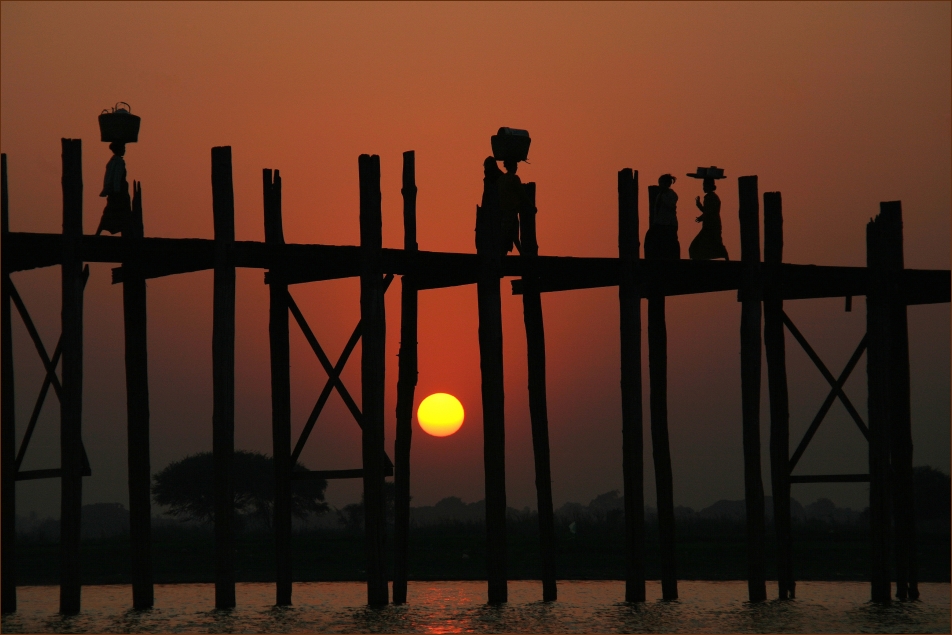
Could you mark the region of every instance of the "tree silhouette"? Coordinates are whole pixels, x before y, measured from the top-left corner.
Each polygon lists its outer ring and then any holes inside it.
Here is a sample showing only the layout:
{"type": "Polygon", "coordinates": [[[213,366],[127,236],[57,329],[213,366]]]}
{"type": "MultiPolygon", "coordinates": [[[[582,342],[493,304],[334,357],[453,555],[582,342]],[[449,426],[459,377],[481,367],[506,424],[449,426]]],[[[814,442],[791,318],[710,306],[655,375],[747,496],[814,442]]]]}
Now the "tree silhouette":
{"type": "Polygon", "coordinates": [[[914,468],[914,490],[916,517],[920,521],[943,521],[948,522],[950,518],[950,496],[952,496],[952,486],[950,486],[950,476],[930,466],[920,466],[914,468]]]}
{"type": "MultiPolygon", "coordinates": [[[[364,512],[365,508],[363,494],[359,503],[348,504],[337,512],[340,521],[348,531],[358,533],[363,533],[364,529],[364,512]]],[[[386,520],[389,527],[394,523],[395,504],[395,484],[391,481],[385,481],[384,488],[386,507],[385,506],[386,520]]]]}
{"type": "MultiPolygon", "coordinates": [[[[172,463],[153,476],[153,499],[155,503],[169,508],[166,513],[175,517],[203,522],[214,520],[214,468],[212,452],[202,452],[172,463]]],[[[260,519],[270,528],[272,524],[274,493],[274,477],[273,458],[257,452],[235,451],[234,456],[235,494],[235,510],[239,518],[248,517],[260,519]]],[[[327,484],[324,479],[292,481],[292,514],[304,520],[310,513],[323,514],[329,509],[323,498],[327,484]]],[[[299,462],[294,465],[295,470],[307,469],[299,462]]]]}

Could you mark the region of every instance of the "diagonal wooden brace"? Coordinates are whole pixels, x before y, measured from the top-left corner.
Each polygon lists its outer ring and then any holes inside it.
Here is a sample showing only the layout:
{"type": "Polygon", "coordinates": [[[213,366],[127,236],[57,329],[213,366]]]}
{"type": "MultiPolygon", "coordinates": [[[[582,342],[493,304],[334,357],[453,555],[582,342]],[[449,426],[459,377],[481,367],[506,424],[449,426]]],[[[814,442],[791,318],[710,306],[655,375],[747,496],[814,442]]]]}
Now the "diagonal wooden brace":
{"type": "MultiPolygon", "coordinates": [[[[335,385],[333,377],[328,377],[324,387],[306,423],[292,454],[292,466],[298,459],[318,417],[330,395],[335,385]]],[[[333,370],[338,378],[361,336],[362,325],[359,321],[333,370]]],[[[362,426],[362,422],[358,418],[358,424],[362,426]]]]}
{"type": "MultiPolygon", "coordinates": [[[[785,312],[781,312],[784,323],[830,385],[864,436],[868,440],[868,430],[865,423],[842,389],[842,384],[839,384],[816,353],[785,312]]],[[[861,355],[863,351],[858,348],[854,356],[861,355]]],[[[866,338],[862,341],[860,346],[865,349],[866,338]]],[[[849,373],[845,376],[848,378],[849,373]]]]}
{"type": "MultiPolygon", "coordinates": [[[[55,376],[47,373],[43,382],[17,455],[15,464],[18,472],[21,465],[42,409],[49,389],[55,376]]],[[[57,365],[62,353],[62,343],[61,340],[57,343],[51,362],[54,369],[57,365]]]]}
{"type": "MultiPolygon", "coordinates": [[[[328,379],[308,419],[291,456],[292,466],[297,461],[316,422],[333,389],[337,389],[358,425],[363,428],[362,413],[339,377],[357,343],[361,339],[362,323],[358,322],[336,365],[332,367],[329,360],[317,340],[292,296],[288,292],[287,297],[288,307],[294,317],[315,354],[328,375],[328,379]]],[[[391,273],[384,277],[384,293],[388,289],[395,276],[391,273]]],[[[392,468],[393,464],[390,458],[385,454],[385,463],[388,468],[392,468]]]]}
{"type": "Polygon", "coordinates": [[[349,393],[327,357],[292,297],[288,294],[287,299],[289,308],[305,337],[331,381],[358,424],[362,426],[362,415],[359,408],[349,393]]]}
{"type": "MultiPolygon", "coordinates": [[[[16,470],[19,471],[40,414],[50,387],[52,385],[59,399],[61,387],[55,371],[62,353],[62,337],[58,341],[52,359],[47,358],[44,346],[24,304],[11,281],[10,280],[11,297],[16,305],[32,338],[46,369],[46,374],[35,404],[34,408],[15,461],[16,470]]],[[[83,282],[84,288],[89,278],[89,266],[85,265],[83,272],[83,282]]],[[[84,466],[88,472],[89,463],[84,451],[83,456],[84,466]]]]}
{"type": "MultiPolygon", "coordinates": [[[[864,352],[868,343],[868,336],[864,336],[828,395],[790,460],[789,470],[791,473],[799,461],[839,393],[864,352]]],[[[868,442],[868,430],[859,419],[858,423],[861,431],[868,442]]]]}
{"type": "Polygon", "coordinates": [[[55,369],[38,332],[16,288],[11,281],[10,288],[10,294],[13,301],[33,342],[46,371],[47,377],[51,379],[53,388],[58,398],[61,398],[62,386],[56,374],[55,369]]]}

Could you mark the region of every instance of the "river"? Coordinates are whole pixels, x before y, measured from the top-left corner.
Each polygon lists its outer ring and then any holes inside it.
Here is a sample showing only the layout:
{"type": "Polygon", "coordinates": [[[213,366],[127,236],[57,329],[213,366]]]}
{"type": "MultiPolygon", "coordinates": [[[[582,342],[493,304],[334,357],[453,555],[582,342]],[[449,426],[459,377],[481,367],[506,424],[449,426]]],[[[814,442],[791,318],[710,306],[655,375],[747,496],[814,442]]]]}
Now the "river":
{"type": "Polygon", "coordinates": [[[274,608],[274,584],[244,583],[237,584],[237,609],[222,611],[213,610],[214,588],[212,584],[172,584],[155,586],[155,608],[147,611],[132,611],[130,585],[85,586],[82,591],[83,611],[78,615],[66,618],[57,614],[58,586],[19,587],[18,613],[2,616],[2,632],[127,633],[322,632],[331,633],[378,632],[458,633],[641,632],[845,633],[874,632],[950,633],[950,585],[946,583],[922,583],[920,601],[879,606],[868,602],[869,584],[857,582],[799,582],[796,600],[746,603],[746,581],[679,581],[680,601],[662,602],[660,584],[655,581],[647,584],[648,601],[642,604],[625,604],[623,581],[560,581],[558,602],[541,603],[541,584],[533,581],[509,582],[509,603],[499,606],[486,606],[486,582],[450,582],[409,582],[408,605],[367,609],[365,584],[352,582],[295,583],[292,607],[274,608]]]}

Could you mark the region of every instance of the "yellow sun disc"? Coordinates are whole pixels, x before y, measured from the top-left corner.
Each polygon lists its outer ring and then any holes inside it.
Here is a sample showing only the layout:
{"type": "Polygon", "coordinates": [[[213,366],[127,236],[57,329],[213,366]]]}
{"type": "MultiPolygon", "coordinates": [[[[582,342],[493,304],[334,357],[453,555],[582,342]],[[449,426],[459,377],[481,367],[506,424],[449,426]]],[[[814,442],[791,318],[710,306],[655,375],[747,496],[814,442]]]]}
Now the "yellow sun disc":
{"type": "Polygon", "coordinates": [[[427,397],[420,403],[417,413],[418,422],[421,428],[430,435],[441,437],[449,436],[458,431],[464,421],[464,410],[459,400],[450,394],[442,393],[436,393],[427,397]]]}

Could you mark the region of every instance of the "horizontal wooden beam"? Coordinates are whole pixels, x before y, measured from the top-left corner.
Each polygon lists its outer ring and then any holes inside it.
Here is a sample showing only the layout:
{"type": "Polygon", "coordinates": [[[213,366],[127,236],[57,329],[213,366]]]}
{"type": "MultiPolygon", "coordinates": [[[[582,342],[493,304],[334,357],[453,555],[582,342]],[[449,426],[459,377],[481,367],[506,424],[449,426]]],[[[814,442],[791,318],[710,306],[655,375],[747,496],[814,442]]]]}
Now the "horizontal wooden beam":
{"type": "Polygon", "coordinates": [[[901,293],[906,305],[913,305],[943,303],[949,303],[952,295],[952,277],[949,270],[926,270],[904,269],[902,283],[901,293]]]}
{"type": "MultiPolygon", "coordinates": [[[[645,294],[663,295],[667,296],[737,290],[739,285],[739,263],[718,261],[647,261],[640,261],[641,283],[645,294]]],[[[845,267],[806,265],[783,263],[780,270],[782,299],[788,300],[854,296],[865,296],[867,287],[866,267],[845,267]]],[[[583,259],[540,258],[540,290],[546,292],[617,286],[619,278],[617,260],[589,258],[583,259]]],[[[903,273],[902,293],[907,305],[912,305],[949,302],[952,277],[949,270],[921,270],[905,269],[903,273]]],[[[522,294],[522,280],[512,280],[513,294],[522,294]]]]}
{"type": "Polygon", "coordinates": [[[8,269],[11,272],[60,265],[62,260],[62,234],[44,234],[20,232],[10,232],[4,236],[2,248],[8,269]]]}
{"type": "MultiPolygon", "coordinates": [[[[868,282],[868,275],[865,267],[842,267],[807,265],[782,264],[781,273],[783,299],[808,299],[828,297],[866,296],[868,282]]],[[[938,303],[946,303],[950,301],[950,285],[952,278],[949,270],[928,270],[906,269],[902,272],[902,295],[907,305],[938,303]]]]}
{"type": "MultiPolygon", "coordinates": [[[[411,273],[415,283],[414,287],[418,290],[432,289],[475,284],[478,277],[478,262],[476,254],[447,254],[436,252],[417,251],[418,260],[411,273]]],[[[385,266],[388,264],[385,253],[385,266]]],[[[391,262],[395,258],[391,255],[391,262]]]]}
{"type": "MultiPolygon", "coordinates": [[[[147,263],[138,270],[138,275],[147,279],[157,278],[212,269],[213,267],[202,259],[197,259],[186,262],[156,265],[147,263]]],[[[124,271],[124,267],[120,266],[112,269],[112,284],[119,284],[125,282],[124,271]]]]}
{"type": "MultiPolygon", "coordinates": [[[[291,473],[291,480],[295,481],[324,479],[327,480],[340,479],[363,478],[363,468],[355,469],[329,470],[312,470],[304,471],[296,470],[291,473]]],[[[385,476],[393,476],[393,465],[387,465],[384,472],[385,476]]]]}
{"type": "MultiPolygon", "coordinates": [[[[235,241],[234,262],[237,267],[267,269],[280,266],[290,273],[287,282],[291,284],[359,276],[359,247],[309,244],[268,245],[262,242],[235,241]]],[[[678,295],[738,290],[740,275],[740,262],[679,260],[675,261],[640,261],[640,282],[646,295],[678,295]]],[[[416,277],[419,290],[475,284],[478,268],[477,254],[418,251],[414,265],[402,249],[382,249],[383,272],[416,277]]],[[[781,264],[782,296],[785,300],[831,297],[864,296],[868,285],[866,267],[840,267],[791,264],[781,264]]],[[[144,238],[135,248],[147,278],[211,269],[214,258],[214,242],[209,239],[173,238],[144,238]]],[[[542,293],[619,285],[618,258],[587,258],[539,256],[535,266],[542,293]]],[[[61,264],[62,235],[12,232],[5,238],[3,247],[12,272],[61,264]]],[[[907,270],[903,271],[902,293],[907,305],[949,302],[952,277],[949,270],[907,270]]],[[[84,236],[82,240],[83,261],[119,263],[129,258],[131,246],[119,236],[84,236]]],[[[502,258],[502,276],[523,277],[524,262],[520,255],[502,258]]],[[[513,280],[513,293],[521,294],[522,280],[513,280]]],[[[121,266],[113,273],[113,282],[122,282],[121,266]]]]}
{"type": "Polygon", "coordinates": [[[790,484],[801,483],[846,483],[869,482],[870,478],[869,474],[837,474],[835,475],[790,475],[789,480],[790,484]]]}
{"type": "Polygon", "coordinates": [[[20,471],[16,473],[16,481],[35,480],[51,478],[60,478],[62,474],[62,470],[58,468],[53,469],[44,469],[20,471]]]}
{"type": "Polygon", "coordinates": [[[298,471],[292,472],[291,478],[296,481],[309,480],[326,479],[324,480],[340,479],[363,478],[363,469],[356,469],[330,470],[318,470],[302,472],[298,471]]]}
{"type": "MultiPolygon", "coordinates": [[[[51,478],[60,478],[62,475],[62,470],[59,468],[53,468],[51,469],[46,469],[19,471],[16,474],[16,481],[35,480],[51,478]]],[[[88,465],[84,465],[82,471],[82,476],[91,476],[91,470],[88,465]]]]}

